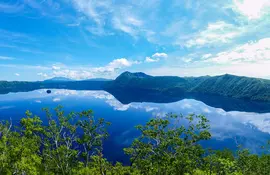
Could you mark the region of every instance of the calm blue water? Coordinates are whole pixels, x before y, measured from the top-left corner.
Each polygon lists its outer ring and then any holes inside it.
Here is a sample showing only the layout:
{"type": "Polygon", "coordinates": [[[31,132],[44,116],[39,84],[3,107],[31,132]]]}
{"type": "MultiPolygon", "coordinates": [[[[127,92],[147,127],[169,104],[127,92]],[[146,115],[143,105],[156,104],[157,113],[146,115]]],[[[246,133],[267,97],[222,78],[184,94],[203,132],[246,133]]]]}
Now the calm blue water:
{"type": "Polygon", "coordinates": [[[264,113],[260,114],[256,113],[231,111],[227,112],[220,108],[215,108],[208,106],[202,102],[190,99],[186,99],[172,103],[131,103],[126,105],[122,104],[110,94],[104,91],[85,91],[63,90],[52,90],[52,94],[47,94],[45,90],[38,90],[30,92],[11,93],[0,96],[0,115],[1,119],[12,119],[13,122],[18,121],[23,117],[26,110],[29,110],[33,113],[40,116],[41,118],[45,117],[41,110],[44,107],[54,108],[59,105],[63,105],[66,112],[73,111],[80,111],[90,109],[94,111],[95,117],[101,117],[112,123],[109,130],[110,137],[105,144],[104,153],[109,160],[115,160],[125,162],[129,161],[123,153],[122,149],[129,146],[134,138],[139,136],[134,126],[145,123],[151,118],[157,116],[161,117],[170,112],[177,114],[187,115],[192,113],[197,114],[204,114],[210,120],[212,139],[204,143],[204,146],[216,149],[221,149],[225,147],[236,149],[236,145],[240,144],[249,149],[256,154],[261,152],[260,146],[265,145],[270,138],[270,113],[264,113]]]}

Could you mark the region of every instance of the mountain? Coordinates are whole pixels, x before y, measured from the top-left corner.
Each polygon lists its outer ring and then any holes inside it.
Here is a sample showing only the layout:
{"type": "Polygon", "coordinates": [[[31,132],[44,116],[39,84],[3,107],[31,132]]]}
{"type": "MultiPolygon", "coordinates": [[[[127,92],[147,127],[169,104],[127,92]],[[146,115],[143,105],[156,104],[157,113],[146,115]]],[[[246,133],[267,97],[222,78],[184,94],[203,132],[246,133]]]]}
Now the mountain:
{"type": "Polygon", "coordinates": [[[186,84],[186,80],[183,78],[178,77],[174,76],[155,76],[157,77],[152,76],[142,73],[141,72],[137,73],[124,72],[113,81],[109,82],[107,87],[110,88],[110,87],[125,88],[144,89],[159,90],[166,89],[174,87],[183,88],[186,84]]]}
{"type": "Polygon", "coordinates": [[[56,77],[49,79],[43,81],[45,82],[58,82],[73,81],[113,81],[110,79],[100,78],[96,78],[81,80],[76,80],[64,77],[56,77]]]}
{"type": "Polygon", "coordinates": [[[146,91],[149,93],[159,93],[166,94],[172,96],[178,96],[180,95],[191,96],[195,94],[215,95],[240,99],[259,101],[270,101],[270,80],[261,79],[257,78],[252,78],[227,74],[219,76],[186,77],[168,76],[153,76],[147,75],[143,73],[136,73],[124,72],[113,81],[106,83],[104,89],[110,92],[114,93],[117,91],[130,90],[137,90],[146,91]]]}
{"type": "Polygon", "coordinates": [[[75,81],[77,80],[73,80],[65,77],[53,77],[55,78],[48,79],[43,82],[50,82],[54,81],[52,82],[59,81],[61,82],[62,80],[62,82],[65,81],[75,81]]]}
{"type": "Polygon", "coordinates": [[[4,94],[12,92],[26,92],[35,90],[40,89],[59,89],[80,90],[102,90],[106,83],[110,82],[108,81],[99,81],[95,80],[79,81],[63,79],[59,79],[57,78],[52,80],[53,79],[42,81],[33,82],[13,81],[10,82],[6,81],[0,81],[0,94],[4,94]]]}
{"type": "Polygon", "coordinates": [[[94,78],[90,79],[82,80],[83,81],[113,81],[111,79],[99,78],[94,78]]]}
{"type": "MultiPolygon", "coordinates": [[[[270,102],[270,80],[256,78],[252,78],[227,74],[218,76],[187,77],[167,76],[151,76],[141,72],[137,73],[124,72],[114,80],[94,79],[78,81],[60,77],[58,77],[48,80],[36,82],[21,82],[15,81],[11,82],[5,81],[0,81],[0,93],[4,93],[25,91],[29,91],[39,89],[62,89],[85,90],[103,90],[107,91],[115,96],[120,98],[119,100],[125,103],[136,101],[140,102],[145,101],[145,97],[150,97],[147,99],[163,98],[154,100],[162,102],[165,99],[169,101],[174,101],[178,99],[189,98],[198,99],[204,101],[210,101],[206,99],[212,95],[228,98],[247,100],[251,101],[270,102]],[[127,99],[121,94],[126,94],[127,99]]],[[[219,103],[214,101],[213,101],[210,103],[219,103]]]]}

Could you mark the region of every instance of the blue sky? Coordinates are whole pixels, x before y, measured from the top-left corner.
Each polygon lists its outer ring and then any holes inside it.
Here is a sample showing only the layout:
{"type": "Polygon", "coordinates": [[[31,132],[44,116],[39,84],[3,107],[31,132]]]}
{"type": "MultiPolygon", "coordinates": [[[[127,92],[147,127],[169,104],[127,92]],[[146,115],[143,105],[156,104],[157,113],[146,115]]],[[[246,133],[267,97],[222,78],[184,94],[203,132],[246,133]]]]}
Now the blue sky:
{"type": "Polygon", "coordinates": [[[41,80],[56,76],[61,76],[76,79],[85,79],[99,77],[114,78],[122,72],[127,70],[132,72],[141,71],[153,75],[168,75],[187,76],[218,75],[226,73],[256,77],[270,78],[270,0],[149,0],[35,0],[0,0],[0,80],[41,80]]]}

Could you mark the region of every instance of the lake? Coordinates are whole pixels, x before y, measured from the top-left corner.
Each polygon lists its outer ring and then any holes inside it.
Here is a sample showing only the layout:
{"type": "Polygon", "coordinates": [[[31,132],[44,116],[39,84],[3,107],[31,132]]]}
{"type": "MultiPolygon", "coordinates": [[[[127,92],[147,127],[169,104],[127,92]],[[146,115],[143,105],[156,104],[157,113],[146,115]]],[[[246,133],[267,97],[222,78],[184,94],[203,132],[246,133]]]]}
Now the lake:
{"type": "MultiPolygon", "coordinates": [[[[45,107],[53,108],[59,105],[63,105],[66,112],[74,111],[78,112],[84,110],[92,109],[96,118],[100,117],[112,123],[109,130],[110,135],[109,139],[105,142],[104,151],[105,157],[112,161],[119,161],[127,163],[128,159],[124,154],[122,149],[129,146],[138,134],[134,126],[141,124],[145,124],[150,118],[157,117],[162,117],[169,113],[188,115],[189,114],[203,114],[210,120],[212,139],[202,143],[204,147],[210,147],[214,149],[221,149],[226,147],[235,150],[237,149],[237,144],[241,144],[244,147],[249,149],[254,153],[261,153],[261,146],[265,145],[270,138],[270,114],[267,109],[268,105],[260,105],[264,107],[260,109],[256,103],[248,103],[244,106],[239,105],[236,101],[223,100],[227,103],[221,104],[219,99],[213,99],[216,97],[208,97],[200,98],[205,100],[185,99],[175,100],[167,99],[162,101],[156,100],[152,100],[145,95],[142,101],[148,102],[132,102],[133,99],[126,96],[123,98],[119,98],[119,94],[113,95],[105,91],[82,91],[58,89],[52,89],[51,93],[47,95],[46,89],[42,89],[29,92],[8,93],[0,95],[0,116],[2,120],[11,120],[15,123],[19,121],[24,115],[25,111],[28,110],[42,118],[46,117],[41,109],[45,107]],[[209,106],[209,104],[218,104],[213,101],[219,101],[218,105],[209,106]],[[125,99],[126,103],[117,99],[125,99]]],[[[140,96],[140,94],[133,94],[133,96],[140,96]]]]}

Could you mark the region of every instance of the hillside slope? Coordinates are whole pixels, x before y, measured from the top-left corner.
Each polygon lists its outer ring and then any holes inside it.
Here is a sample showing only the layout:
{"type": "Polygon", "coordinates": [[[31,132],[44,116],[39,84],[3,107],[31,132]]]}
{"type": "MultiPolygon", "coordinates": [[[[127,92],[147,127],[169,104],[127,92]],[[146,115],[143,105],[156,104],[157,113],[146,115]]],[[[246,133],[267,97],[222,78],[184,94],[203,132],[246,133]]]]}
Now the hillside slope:
{"type": "Polygon", "coordinates": [[[148,90],[157,91],[173,95],[176,95],[180,93],[192,93],[207,94],[218,95],[228,97],[260,101],[270,101],[270,80],[237,76],[227,74],[219,76],[215,76],[191,77],[184,77],[184,78],[173,76],[150,76],[143,73],[135,73],[125,72],[122,74],[113,81],[106,84],[105,89],[109,91],[116,89],[141,89],[148,90]]]}

